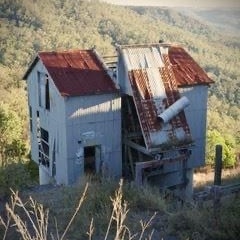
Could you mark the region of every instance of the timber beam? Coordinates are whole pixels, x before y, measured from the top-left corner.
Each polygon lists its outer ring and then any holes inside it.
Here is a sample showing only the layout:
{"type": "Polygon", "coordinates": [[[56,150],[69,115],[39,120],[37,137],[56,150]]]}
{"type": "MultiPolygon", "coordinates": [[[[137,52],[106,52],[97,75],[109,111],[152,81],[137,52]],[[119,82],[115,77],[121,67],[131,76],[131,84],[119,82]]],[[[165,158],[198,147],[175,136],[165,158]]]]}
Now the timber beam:
{"type": "Polygon", "coordinates": [[[150,168],[157,168],[163,166],[164,163],[169,163],[178,161],[182,161],[187,160],[188,156],[184,154],[183,154],[179,156],[174,158],[164,158],[160,160],[154,160],[143,162],[136,162],[135,165],[135,184],[136,182],[137,186],[141,186],[143,183],[143,177],[144,173],[143,170],[150,168]]]}
{"type": "Polygon", "coordinates": [[[123,143],[132,148],[135,149],[140,152],[146,155],[151,156],[152,156],[150,152],[144,147],[130,140],[125,138],[124,140],[123,138],[123,143]]]}

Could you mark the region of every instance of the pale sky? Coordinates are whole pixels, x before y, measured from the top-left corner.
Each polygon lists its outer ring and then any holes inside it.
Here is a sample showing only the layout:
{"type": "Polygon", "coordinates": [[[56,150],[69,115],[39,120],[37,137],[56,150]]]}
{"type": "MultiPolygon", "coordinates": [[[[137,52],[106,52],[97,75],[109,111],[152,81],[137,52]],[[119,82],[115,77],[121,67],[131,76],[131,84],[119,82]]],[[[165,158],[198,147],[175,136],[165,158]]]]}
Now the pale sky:
{"type": "Polygon", "coordinates": [[[240,0],[101,0],[110,3],[122,5],[126,5],[153,6],[159,6],[180,7],[197,7],[195,8],[209,7],[213,8],[218,7],[224,8],[225,7],[229,7],[240,8],[240,0]]]}

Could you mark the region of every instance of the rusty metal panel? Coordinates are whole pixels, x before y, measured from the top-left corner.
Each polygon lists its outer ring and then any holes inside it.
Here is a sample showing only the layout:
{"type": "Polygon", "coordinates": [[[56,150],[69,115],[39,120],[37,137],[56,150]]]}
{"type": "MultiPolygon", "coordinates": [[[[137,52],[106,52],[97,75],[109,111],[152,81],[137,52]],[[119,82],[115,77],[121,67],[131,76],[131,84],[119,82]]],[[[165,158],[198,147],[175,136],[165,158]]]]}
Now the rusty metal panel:
{"type": "Polygon", "coordinates": [[[172,46],[150,45],[146,45],[144,46],[131,46],[123,47],[122,51],[124,64],[128,72],[128,77],[134,102],[143,134],[145,142],[147,148],[150,148],[154,146],[158,146],[167,142],[176,141],[185,141],[186,139],[191,142],[191,136],[186,117],[183,110],[171,119],[170,123],[161,123],[158,116],[178,100],[181,96],[178,89],[179,83],[173,68],[169,54],[169,50],[172,46]]]}
{"type": "Polygon", "coordinates": [[[204,71],[194,60],[183,48],[173,46],[169,48],[169,56],[171,64],[173,68],[174,74],[177,80],[178,86],[201,85],[214,83],[212,79],[210,79],[206,73],[204,71]]]}
{"type": "Polygon", "coordinates": [[[32,69],[40,59],[47,70],[57,88],[62,96],[76,96],[97,94],[101,94],[117,92],[117,88],[105,69],[104,70],[103,64],[96,55],[93,50],[68,50],[70,51],[56,52],[40,52],[24,76],[24,79],[26,79],[30,73],[32,69]]]}

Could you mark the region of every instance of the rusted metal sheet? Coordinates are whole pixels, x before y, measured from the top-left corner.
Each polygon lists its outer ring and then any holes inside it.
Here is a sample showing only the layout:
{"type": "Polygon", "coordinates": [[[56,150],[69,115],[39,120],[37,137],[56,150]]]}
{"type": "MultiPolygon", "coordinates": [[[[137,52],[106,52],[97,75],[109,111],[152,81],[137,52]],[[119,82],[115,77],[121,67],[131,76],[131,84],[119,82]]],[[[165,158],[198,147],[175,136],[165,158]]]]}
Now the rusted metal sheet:
{"type": "Polygon", "coordinates": [[[71,51],[55,52],[40,52],[26,73],[23,79],[26,79],[31,70],[40,58],[43,63],[59,91],[61,95],[66,96],[76,96],[96,94],[100,94],[117,92],[117,90],[114,83],[103,67],[101,62],[94,53],[93,50],[69,50],[71,51]]]}
{"type": "Polygon", "coordinates": [[[173,71],[177,81],[178,86],[182,86],[201,85],[214,83],[214,81],[208,77],[208,76],[204,71],[194,60],[183,48],[179,47],[171,46],[169,49],[169,56],[170,62],[173,68],[173,71]]]}
{"type": "MultiPolygon", "coordinates": [[[[171,63],[170,60],[169,54],[163,54],[163,57],[164,67],[163,67],[159,69],[162,76],[163,81],[166,92],[167,98],[166,103],[168,108],[170,106],[180,99],[180,94],[178,88],[177,78],[175,74],[171,63]]],[[[180,131],[181,127],[184,131],[188,139],[191,139],[190,131],[184,111],[181,111],[180,113],[171,120],[172,131],[170,131],[171,136],[169,137],[174,139],[176,132],[175,128],[176,130],[177,128],[179,133],[180,131]],[[175,130],[175,135],[174,133],[175,130]]]]}
{"type": "Polygon", "coordinates": [[[133,98],[142,130],[146,146],[149,149],[154,146],[159,146],[173,140],[185,141],[186,139],[191,140],[190,130],[185,116],[184,111],[182,111],[172,118],[170,122],[166,124],[161,123],[158,116],[173,104],[181,98],[178,88],[178,79],[175,74],[174,70],[172,66],[169,54],[169,50],[172,46],[150,45],[138,47],[136,46],[130,47],[132,46],[123,47],[122,51],[125,62],[125,67],[127,68],[130,85],[132,90],[133,98]]]}
{"type": "Polygon", "coordinates": [[[151,144],[151,141],[149,132],[154,131],[160,130],[160,123],[157,119],[157,112],[153,102],[153,97],[151,91],[149,87],[149,83],[146,71],[144,70],[134,70],[130,72],[129,73],[129,79],[132,87],[134,98],[133,97],[137,110],[138,116],[140,120],[140,124],[144,133],[145,141],[147,142],[147,146],[151,144]]]}

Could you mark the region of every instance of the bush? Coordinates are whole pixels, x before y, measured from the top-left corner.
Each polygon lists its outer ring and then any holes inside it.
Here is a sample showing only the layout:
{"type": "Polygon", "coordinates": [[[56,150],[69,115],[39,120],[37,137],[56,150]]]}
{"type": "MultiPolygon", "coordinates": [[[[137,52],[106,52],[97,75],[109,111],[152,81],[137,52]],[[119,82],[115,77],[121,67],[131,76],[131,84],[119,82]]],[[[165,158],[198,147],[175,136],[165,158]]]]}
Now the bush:
{"type": "Polygon", "coordinates": [[[206,163],[213,166],[215,163],[215,148],[217,144],[218,144],[222,145],[223,149],[223,155],[222,153],[223,161],[223,167],[226,168],[232,167],[235,165],[236,161],[236,153],[235,151],[236,147],[236,143],[233,137],[227,134],[223,136],[221,133],[216,130],[211,130],[207,132],[207,147],[206,151],[207,157],[206,163]]]}
{"type": "Polygon", "coordinates": [[[212,207],[207,207],[199,209],[197,208],[189,209],[185,209],[172,215],[169,220],[169,232],[177,235],[180,239],[217,240],[234,240],[239,239],[240,233],[240,223],[239,219],[240,213],[240,199],[233,198],[227,200],[222,199],[222,204],[216,213],[212,207]]]}
{"type": "Polygon", "coordinates": [[[1,168],[0,169],[0,195],[3,196],[8,196],[10,193],[10,188],[14,190],[21,190],[32,185],[33,183],[32,179],[29,173],[26,168],[26,164],[20,162],[18,163],[12,163],[1,168]]]}

